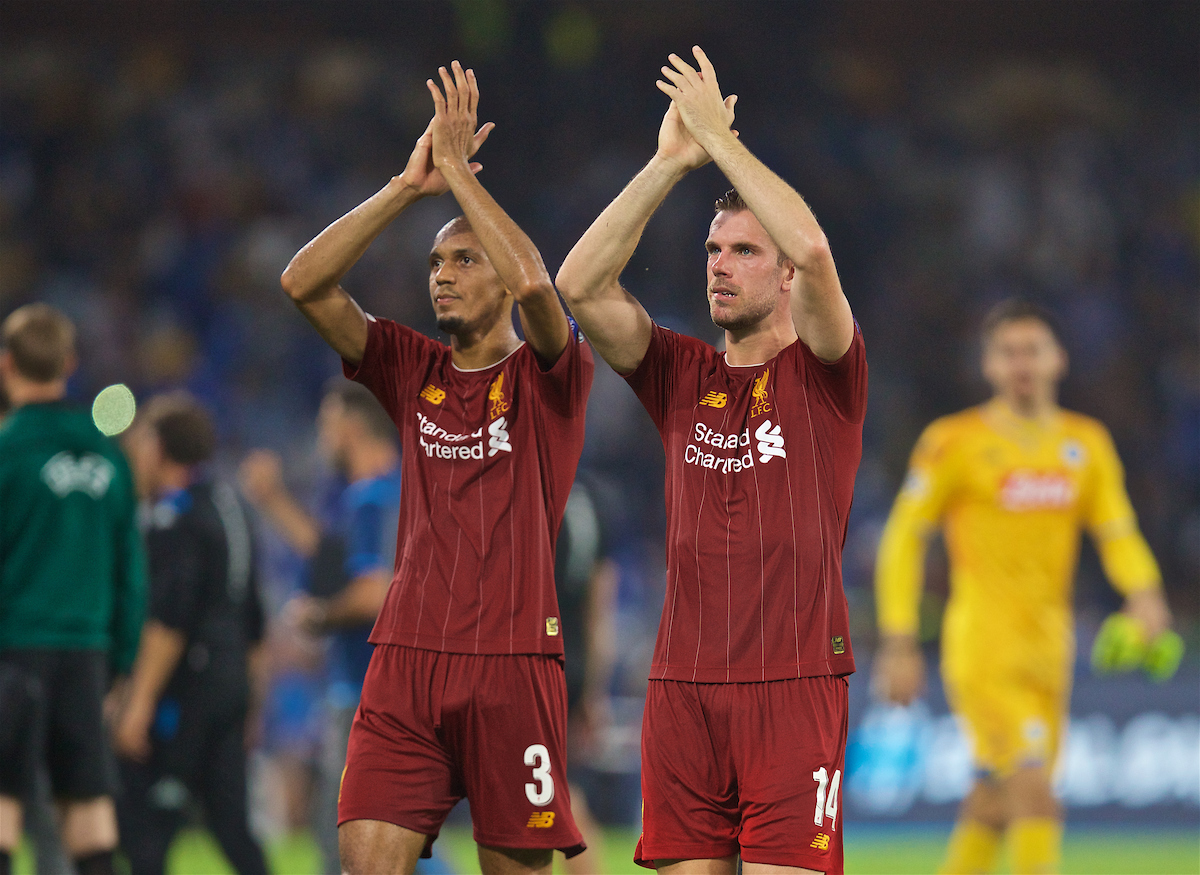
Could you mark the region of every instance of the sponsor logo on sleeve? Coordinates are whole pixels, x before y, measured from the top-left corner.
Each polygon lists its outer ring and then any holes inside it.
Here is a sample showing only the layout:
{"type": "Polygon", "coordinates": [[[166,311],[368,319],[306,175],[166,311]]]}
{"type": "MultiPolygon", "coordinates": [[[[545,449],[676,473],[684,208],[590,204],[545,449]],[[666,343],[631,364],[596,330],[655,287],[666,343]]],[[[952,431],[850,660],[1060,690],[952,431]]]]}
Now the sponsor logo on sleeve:
{"type": "Polygon", "coordinates": [[[832,639],[832,650],[835,655],[843,654],[845,650],[844,636],[834,636],[832,639]]]}
{"type": "Polygon", "coordinates": [[[559,635],[559,618],[555,617],[548,617],[545,622],[546,626],[546,635],[553,637],[559,635]]]}
{"type": "Polygon", "coordinates": [[[419,394],[419,397],[435,405],[441,405],[446,396],[446,392],[432,384],[428,384],[419,394]]]}

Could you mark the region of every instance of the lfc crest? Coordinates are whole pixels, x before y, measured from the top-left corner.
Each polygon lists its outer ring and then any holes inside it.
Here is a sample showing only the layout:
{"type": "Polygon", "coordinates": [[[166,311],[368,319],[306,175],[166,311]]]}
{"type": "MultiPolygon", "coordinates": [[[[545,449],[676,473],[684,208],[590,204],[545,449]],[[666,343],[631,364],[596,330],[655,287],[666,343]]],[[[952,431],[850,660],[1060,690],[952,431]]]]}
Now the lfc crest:
{"type": "Polygon", "coordinates": [[[773,409],[768,397],[767,385],[769,376],[769,370],[765,370],[759,377],[755,378],[752,388],[753,401],[749,412],[752,417],[764,415],[773,409]]]}
{"type": "Polygon", "coordinates": [[[509,409],[510,405],[505,399],[503,388],[503,383],[504,375],[502,371],[496,377],[489,388],[488,399],[490,403],[489,418],[493,419],[503,414],[509,409]]]}

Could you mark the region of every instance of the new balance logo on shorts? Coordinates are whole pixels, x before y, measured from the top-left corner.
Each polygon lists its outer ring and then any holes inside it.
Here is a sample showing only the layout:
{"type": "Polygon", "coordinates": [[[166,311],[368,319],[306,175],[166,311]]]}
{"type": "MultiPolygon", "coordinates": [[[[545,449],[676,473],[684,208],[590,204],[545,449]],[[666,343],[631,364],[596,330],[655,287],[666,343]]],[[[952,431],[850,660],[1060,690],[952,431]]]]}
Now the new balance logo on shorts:
{"type": "Polygon", "coordinates": [[[830,841],[830,835],[823,833],[818,833],[811,842],[810,847],[823,851],[828,850],[830,841]]]}
{"type": "Polygon", "coordinates": [[[531,814],[527,823],[527,828],[549,828],[554,825],[555,815],[555,811],[534,811],[531,814]]]}

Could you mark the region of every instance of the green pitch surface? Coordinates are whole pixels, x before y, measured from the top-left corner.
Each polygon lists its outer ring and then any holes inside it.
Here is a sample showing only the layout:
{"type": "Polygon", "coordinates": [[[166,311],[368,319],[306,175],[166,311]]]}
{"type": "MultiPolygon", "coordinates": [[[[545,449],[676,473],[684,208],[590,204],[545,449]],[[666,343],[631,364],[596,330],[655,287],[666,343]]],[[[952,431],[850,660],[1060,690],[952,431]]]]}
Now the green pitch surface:
{"type": "MultiPolygon", "coordinates": [[[[1062,872],[1066,875],[1200,875],[1200,830],[1131,830],[1075,828],[1066,834],[1062,872]]],[[[846,872],[850,875],[929,875],[935,871],[948,833],[947,827],[852,827],[846,845],[846,872]]],[[[225,875],[232,872],[215,843],[202,831],[183,832],[173,847],[167,871],[173,875],[225,875]]],[[[269,849],[272,871],[280,875],[314,875],[318,872],[316,848],[307,835],[302,835],[274,842],[269,849]]],[[[632,864],[632,853],[638,835],[633,830],[611,829],[606,831],[601,875],[648,872],[632,864]]],[[[444,831],[436,844],[444,858],[461,875],[475,875],[480,872],[469,828],[444,831]]],[[[16,858],[16,875],[33,875],[32,859],[26,850],[16,858]]],[[[1009,873],[1008,867],[1002,864],[999,873],[1009,873]]]]}

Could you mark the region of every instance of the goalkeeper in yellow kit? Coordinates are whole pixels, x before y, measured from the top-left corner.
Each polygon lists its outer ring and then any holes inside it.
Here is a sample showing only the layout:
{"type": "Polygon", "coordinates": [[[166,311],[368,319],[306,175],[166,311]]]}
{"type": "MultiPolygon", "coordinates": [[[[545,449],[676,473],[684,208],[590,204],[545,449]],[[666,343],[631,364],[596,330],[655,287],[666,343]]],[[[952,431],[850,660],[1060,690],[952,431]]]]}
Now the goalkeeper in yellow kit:
{"type": "Polygon", "coordinates": [[[876,591],[881,643],[874,670],[875,691],[885,699],[906,704],[922,691],[925,670],[916,635],[927,535],[942,527],[952,575],[942,634],[942,668],[948,704],[963,722],[972,746],[977,778],[963,803],[942,870],[947,873],[991,872],[1006,833],[1014,873],[1055,872],[1061,847],[1062,815],[1051,788],[1051,774],[1068,709],[1073,658],[1072,587],[1082,527],[1094,538],[1107,578],[1126,598],[1124,610],[1148,641],[1167,631],[1171,618],[1162,593],[1158,567],[1140,532],[1123,483],[1123,471],[1107,429],[1096,420],[1057,407],[1057,387],[1066,370],[1066,357],[1048,313],[1030,303],[1012,300],[999,305],[986,317],[983,333],[983,370],[995,396],[983,405],[935,421],[924,431],[913,453],[910,470],[885,527],[877,558],[876,591]]]}

